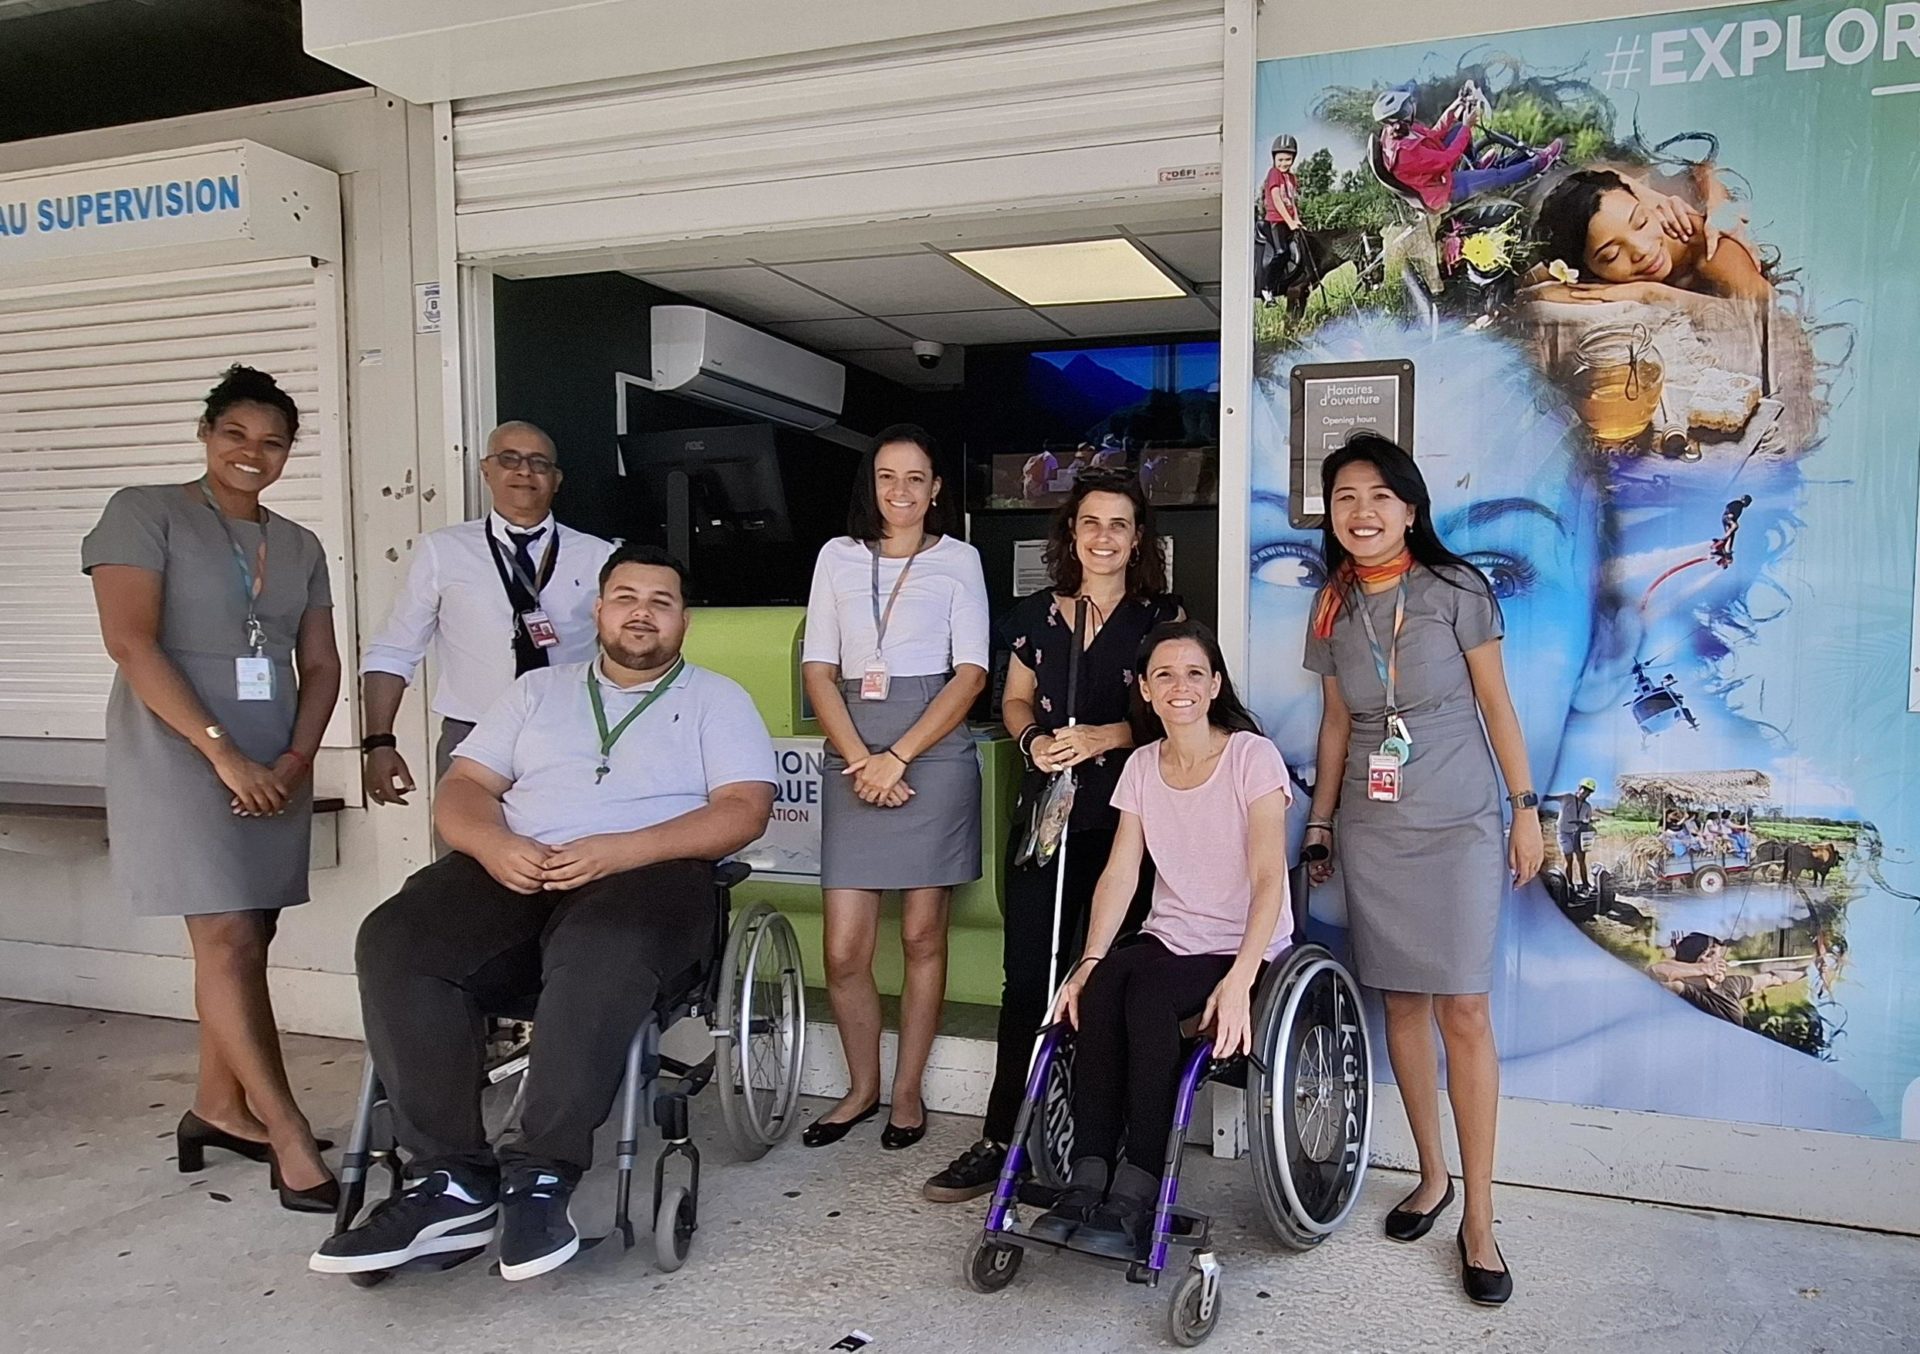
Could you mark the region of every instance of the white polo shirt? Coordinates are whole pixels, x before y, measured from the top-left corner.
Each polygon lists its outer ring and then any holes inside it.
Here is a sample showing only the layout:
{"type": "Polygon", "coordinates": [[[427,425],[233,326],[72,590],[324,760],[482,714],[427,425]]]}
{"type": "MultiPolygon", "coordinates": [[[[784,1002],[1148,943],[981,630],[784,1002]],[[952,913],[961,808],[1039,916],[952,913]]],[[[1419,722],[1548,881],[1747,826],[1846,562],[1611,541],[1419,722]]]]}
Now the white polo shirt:
{"type": "MultiPolygon", "coordinates": [[[[484,533],[490,524],[495,540],[510,548],[509,530],[521,531],[494,512],[485,518],[458,524],[421,536],[404,586],[385,625],[365,650],[360,672],[386,672],[411,682],[430,647],[434,649],[438,676],[430,707],[436,715],[468,723],[477,721],[515,678],[513,638],[517,622],[484,533]]],[[[560,524],[549,514],[529,549],[536,566],[542,561],[552,531],[559,532],[559,551],[553,574],[539,598],[554,626],[560,642],[548,654],[552,665],[586,662],[597,653],[597,630],[593,617],[600,569],[614,548],[611,543],[560,524]]]]}
{"type": "MultiPolygon", "coordinates": [[[[554,846],[596,834],[628,832],[654,826],[707,806],[712,791],[727,784],[776,781],[774,749],[765,725],[747,692],[731,678],[688,664],[670,688],[629,726],[613,747],[607,777],[596,784],[600,739],[586,687],[587,662],[531,671],[511,684],[455,752],[513,782],[503,797],[507,826],[515,833],[554,846]]],[[[616,726],[657,682],[623,690],[600,678],[607,726],[616,726]]]]}

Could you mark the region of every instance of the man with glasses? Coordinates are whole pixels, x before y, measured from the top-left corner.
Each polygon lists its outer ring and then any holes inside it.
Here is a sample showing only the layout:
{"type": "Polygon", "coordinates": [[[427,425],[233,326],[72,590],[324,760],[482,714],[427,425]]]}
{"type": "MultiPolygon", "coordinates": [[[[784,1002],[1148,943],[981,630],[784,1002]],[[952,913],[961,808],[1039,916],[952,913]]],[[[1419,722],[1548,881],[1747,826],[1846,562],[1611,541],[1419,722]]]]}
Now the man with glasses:
{"type": "Polygon", "coordinates": [[[386,624],[367,649],[361,665],[365,725],[363,777],[368,796],[376,803],[403,803],[416,785],[391,731],[405,690],[431,647],[438,676],[430,708],[441,718],[435,769],[444,778],[453,752],[482,714],[519,676],[534,669],[587,661],[595,654],[594,606],[599,572],[614,548],[609,542],[556,523],[550,508],[562,477],[552,439],[532,423],[512,421],[493,429],[481,469],[494,508],[486,517],[426,534],[417,542],[412,568],[386,624]]]}

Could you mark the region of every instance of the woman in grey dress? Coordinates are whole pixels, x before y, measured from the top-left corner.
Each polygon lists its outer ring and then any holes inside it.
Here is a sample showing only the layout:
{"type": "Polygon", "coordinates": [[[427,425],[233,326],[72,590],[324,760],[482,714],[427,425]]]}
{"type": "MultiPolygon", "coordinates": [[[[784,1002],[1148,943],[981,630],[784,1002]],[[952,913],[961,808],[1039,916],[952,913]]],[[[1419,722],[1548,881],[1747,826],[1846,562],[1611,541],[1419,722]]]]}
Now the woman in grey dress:
{"type": "Polygon", "coordinates": [[[875,1113],[880,1101],[880,1005],[872,970],[882,892],[900,890],[905,975],[891,1113],[881,1143],[890,1150],[912,1146],[926,1132],[921,1083],[945,995],[950,891],[981,876],[980,769],[965,715],[986,684],[990,621],[979,553],[944,530],[931,440],[923,430],[903,423],[882,431],[862,465],[849,513],[849,534],[823,546],[816,564],[802,657],[805,688],[828,741],[823,783],[821,860],[828,990],[849,1071],[849,1093],[802,1134],[806,1146],[826,1146],[875,1113]]]}
{"type": "Polygon", "coordinates": [[[1427,487],[1409,454],[1385,438],[1361,432],[1324,463],[1326,584],[1317,600],[1306,645],[1306,666],[1323,676],[1324,699],[1315,790],[1305,843],[1316,883],[1341,868],[1359,979],[1384,995],[1390,1058],[1418,1151],[1422,1181],[1386,1219],[1389,1238],[1418,1241],[1454,1198],[1440,1131],[1435,1023],[1444,1039],[1466,1199],[1459,1244],[1467,1295],[1490,1306],[1505,1302],[1513,1284],[1493,1236],[1492,1181],[1500,1072],[1489,1009],[1493,949],[1505,887],[1525,885],[1539,870],[1544,849],[1527,756],[1501,662],[1502,618],[1489,586],[1476,567],[1447,550],[1434,529],[1427,487]],[[1497,761],[1513,807],[1513,827],[1504,844],[1497,761]]]}
{"type": "Polygon", "coordinates": [[[285,1207],[330,1212],[338,1192],[286,1078],[265,973],[278,910],[307,901],[312,768],[341,683],[324,550],[312,532],[262,507],[258,498],[284,471],[298,423],[298,408],[269,375],[236,365],[209,394],[197,436],[206,448],[206,472],[197,482],[127,488],[116,493],[82,546],[82,566],[91,576],[103,637],[117,668],[106,717],[108,830],[115,877],[138,916],[184,916],[193,952],[201,1070],[194,1102],[176,1130],[181,1171],[200,1170],[209,1145],[272,1163],[271,1180],[285,1207]]]}

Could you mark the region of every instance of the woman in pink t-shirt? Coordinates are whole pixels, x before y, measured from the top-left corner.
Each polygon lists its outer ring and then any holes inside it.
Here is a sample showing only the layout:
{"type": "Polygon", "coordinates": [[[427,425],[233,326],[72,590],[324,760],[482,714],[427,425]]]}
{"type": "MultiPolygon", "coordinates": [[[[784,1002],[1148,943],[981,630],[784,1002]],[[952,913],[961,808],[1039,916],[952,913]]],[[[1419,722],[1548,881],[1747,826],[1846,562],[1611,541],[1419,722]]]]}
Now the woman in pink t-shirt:
{"type": "Polygon", "coordinates": [[[1218,1057],[1251,1051],[1251,1000],[1263,967],[1291,942],[1284,815],[1291,796],[1285,764],[1233,691],[1216,639],[1203,623],[1175,620],[1148,633],[1136,666],[1143,744],[1128,762],[1112,798],[1121,820],[1093,901],[1086,944],[1060,995],[1058,1010],[1078,1029],[1073,1102],[1076,1161],[1057,1207],[1035,1223],[1035,1233],[1124,1257],[1137,1251],[1152,1212],[1173,1119],[1182,1051],[1181,1023],[1195,1017],[1211,1031],[1218,1057]],[[1157,868],[1152,907],[1141,933],[1111,950],[1149,851],[1157,868]]]}

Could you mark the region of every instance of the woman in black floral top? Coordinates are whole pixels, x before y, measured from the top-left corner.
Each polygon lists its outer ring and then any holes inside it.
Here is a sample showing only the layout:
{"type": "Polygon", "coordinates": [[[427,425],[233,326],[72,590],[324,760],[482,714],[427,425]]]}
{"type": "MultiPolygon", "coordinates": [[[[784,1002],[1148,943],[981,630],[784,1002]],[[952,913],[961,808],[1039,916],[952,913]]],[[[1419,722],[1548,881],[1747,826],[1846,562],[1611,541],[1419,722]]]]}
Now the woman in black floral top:
{"type": "MultiPolygon", "coordinates": [[[[1165,549],[1137,478],[1122,471],[1087,470],[1054,515],[1045,557],[1053,586],[1020,601],[1006,624],[1012,648],[1003,701],[1003,720],[1018,739],[1028,767],[1022,797],[1023,809],[1056,771],[1074,767],[1078,785],[1069,824],[1059,974],[1078,952],[1094,889],[1107,860],[1118,820],[1110,799],[1134,741],[1128,718],[1137,648],[1154,625],[1181,616],[1179,601],[1166,593],[1165,549]],[[1080,661],[1075,727],[1067,728],[1068,684],[1076,610],[1085,602],[1088,639],[1080,661]]],[[[926,1183],[924,1196],[937,1202],[957,1202],[984,1195],[996,1181],[1017,1118],[1035,1034],[1047,1014],[1056,863],[1044,869],[1012,863],[1026,819],[1020,813],[1005,855],[1004,990],[999,1020],[997,1065],[981,1140],[926,1183]]]]}

